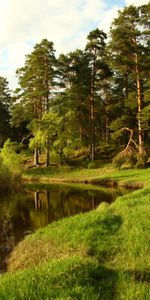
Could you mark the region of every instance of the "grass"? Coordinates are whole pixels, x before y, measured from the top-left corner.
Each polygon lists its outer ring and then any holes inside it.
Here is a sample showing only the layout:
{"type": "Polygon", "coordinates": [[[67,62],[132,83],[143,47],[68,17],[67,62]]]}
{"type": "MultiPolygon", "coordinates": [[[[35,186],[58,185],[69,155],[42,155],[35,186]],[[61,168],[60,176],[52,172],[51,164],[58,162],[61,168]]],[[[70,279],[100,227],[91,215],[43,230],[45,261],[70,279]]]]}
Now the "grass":
{"type": "Polygon", "coordinates": [[[23,178],[26,182],[29,181],[48,183],[49,182],[72,182],[91,183],[95,182],[99,183],[105,183],[108,179],[113,181],[118,182],[119,185],[123,185],[127,183],[130,184],[137,182],[141,182],[145,184],[149,183],[150,172],[150,168],[144,169],[127,169],[117,170],[113,168],[111,164],[105,164],[98,168],[91,169],[75,167],[65,166],[56,166],[45,168],[47,167],[41,167],[29,169],[24,172],[23,178]]]}
{"type": "MultiPolygon", "coordinates": [[[[35,299],[80,300],[95,300],[99,299],[104,300],[146,300],[150,299],[150,262],[149,256],[150,242],[150,206],[149,202],[150,194],[150,169],[141,170],[130,170],[112,171],[110,175],[110,179],[122,182],[144,181],[145,188],[138,190],[119,198],[110,206],[103,203],[95,210],[87,213],[74,216],[53,223],[44,228],[40,229],[34,234],[30,235],[15,248],[9,260],[8,267],[8,273],[0,277],[0,299],[5,300],[35,299]]],[[[85,170],[67,170],[65,174],[61,169],[59,172],[64,180],[73,178],[80,179],[79,174],[84,174],[85,178],[97,179],[99,173],[104,174],[102,178],[108,178],[102,169],[87,170],[87,178],[85,170]]],[[[57,171],[50,168],[46,171],[43,167],[42,170],[44,178],[46,173],[49,174],[49,180],[58,176],[57,171]]],[[[41,177],[41,168],[30,171],[30,175],[36,174],[41,177]]]]}

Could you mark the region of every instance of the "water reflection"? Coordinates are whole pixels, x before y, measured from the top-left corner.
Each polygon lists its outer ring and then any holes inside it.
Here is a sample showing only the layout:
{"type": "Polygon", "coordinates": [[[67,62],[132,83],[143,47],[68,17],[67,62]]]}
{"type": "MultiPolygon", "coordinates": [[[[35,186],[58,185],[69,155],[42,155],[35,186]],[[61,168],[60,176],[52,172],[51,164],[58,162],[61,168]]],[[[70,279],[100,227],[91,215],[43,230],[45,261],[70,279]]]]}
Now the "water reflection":
{"type": "Polygon", "coordinates": [[[116,196],[116,191],[110,192],[100,189],[95,190],[90,189],[84,190],[66,186],[53,186],[47,190],[41,189],[43,190],[32,190],[28,191],[28,200],[33,202],[33,196],[34,198],[34,208],[30,209],[30,218],[32,222],[34,229],[45,225],[55,220],[61,219],[61,218],[74,215],[76,214],[85,212],[96,208],[101,202],[106,201],[110,203],[115,200],[116,196]]]}
{"type": "Polygon", "coordinates": [[[21,193],[16,193],[12,195],[4,194],[0,196],[0,270],[5,269],[5,259],[19,241],[24,238],[24,236],[34,231],[40,227],[45,226],[55,220],[81,213],[83,213],[96,208],[100,203],[105,201],[110,203],[115,200],[116,196],[121,194],[123,192],[119,190],[99,188],[92,186],[80,187],[82,186],[54,185],[50,185],[46,187],[37,186],[31,187],[21,193]]]}

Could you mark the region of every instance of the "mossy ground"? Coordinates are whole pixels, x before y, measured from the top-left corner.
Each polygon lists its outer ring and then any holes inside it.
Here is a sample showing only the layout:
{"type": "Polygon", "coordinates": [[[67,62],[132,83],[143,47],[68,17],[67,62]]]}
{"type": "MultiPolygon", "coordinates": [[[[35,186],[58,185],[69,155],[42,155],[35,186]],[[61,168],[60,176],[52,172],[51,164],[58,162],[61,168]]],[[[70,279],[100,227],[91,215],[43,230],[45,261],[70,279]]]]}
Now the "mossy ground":
{"type": "Polygon", "coordinates": [[[9,260],[8,269],[9,272],[0,278],[0,299],[14,299],[18,300],[23,299],[58,299],[65,300],[78,299],[95,300],[99,299],[106,300],[146,300],[150,299],[150,258],[149,260],[150,241],[150,169],[144,170],[130,170],[113,172],[109,177],[121,181],[143,181],[146,186],[142,189],[131,193],[119,198],[110,206],[103,203],[96,210],[83,214],[63,219],[37,231],[36,233],[28,237],[15,248],[9,260]]]}

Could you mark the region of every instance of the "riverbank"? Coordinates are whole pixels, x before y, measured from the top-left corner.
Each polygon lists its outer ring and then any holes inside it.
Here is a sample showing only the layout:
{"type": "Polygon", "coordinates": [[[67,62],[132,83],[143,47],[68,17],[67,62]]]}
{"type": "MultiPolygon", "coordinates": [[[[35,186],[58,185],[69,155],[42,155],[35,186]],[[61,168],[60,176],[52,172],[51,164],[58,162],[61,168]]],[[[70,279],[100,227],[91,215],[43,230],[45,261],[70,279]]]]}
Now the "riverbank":
{"type": "MultiPolygon", "coordinates": [[[[36,233],[29,236],[16,247],[9,260],[8,271],[10,272],[0,277],[0,299],[65,299],[91,299],[95,300],[100,299],[104,300],[121,299],[135,300],[139,299],[148,300],[150,297],[150,263],[149,256],[150,234],[150,178],[150,169],[113,171],[106,173],[101,169],[87,170],[87,178],[85,170],[74,170],[63,175],[63,171],[59,170],[63,182],[69,178],[80,179],[79,174],[86,179],[95,180],[98,176],[98,172],[101,172],[101,179],[109,178],[121,184],[121,182],[142,182],[145,188],[133,192],[117,199],[111,206],[104,203],[99,206],[96,210],[83,214],[63,219],[37,231],[36,233]]],[[[52,173],[47,180],[50,181],[52,177],[56,180],[56,169],[52,176],[52,173]]],[[[39,172],[38,176],[41,177],[41,170],[33,172],[39,172]]],[[[42,172],[47,172],[43,168],[42,172]]],[[[52,172],[49,168],[48,172],[52,172]]]]}
{"type": "Polygon", "coordinates": [[[150,168],[144,169],[129,169],[117,170],[110,164],[96,168],[92,169],[66,166],[56,166],[45,168],[47,167],[39,167],[26,170],[23,175],[23,180],[25,183],[36,182],[44,183],[57,182],[80,183],[101,184],[99,185],[110,186],[124,186],[136,188],[141,188],[149,183],[150,173],[150,168]]]}

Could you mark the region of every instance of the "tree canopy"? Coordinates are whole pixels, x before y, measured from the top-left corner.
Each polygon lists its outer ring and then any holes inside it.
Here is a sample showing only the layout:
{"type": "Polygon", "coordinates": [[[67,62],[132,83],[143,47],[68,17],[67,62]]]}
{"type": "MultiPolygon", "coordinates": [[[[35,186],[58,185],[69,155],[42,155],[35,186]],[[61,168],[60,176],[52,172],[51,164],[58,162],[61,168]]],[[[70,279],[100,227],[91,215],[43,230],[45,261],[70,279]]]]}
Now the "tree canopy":
{"type": "Polygon", "coordinates": [[[138,157],[142,156],[149,147],[150,139],[149,128],[150,122],[149,51],[150,42],[149,33],[149,23],[150,3],[139,7],[129,6],[118,12],[118,16],[113,20],[107,40],[107,34],[98,28],[91,31],[87,36],[87,42],[84,50],[77,49],[67,54],[62,54],[56,59],[53,42],[46,39],[35,45],[32,53],[27,55],[24,66],[17,70],[18,87],[11,98],[6,78],[0,77],[0,142],[2,143],[8,135],[9,124],[18,129],[21,136],[20,141],[26,133],[31,139],[29,143],[31,149],[35,148],[35,164],[38,164],[38,156],[41,151],[46,151],[46,164],[50,165],[51,155],[54,151],[60,162],[63,162],[78,151],[85,153],[93,161],[104,151],[107,157],[107,150],[111,147],[113,153],[124,150],[130,141],[130,133],[133,132],[131,152],[135,152],[138,157]]]}

